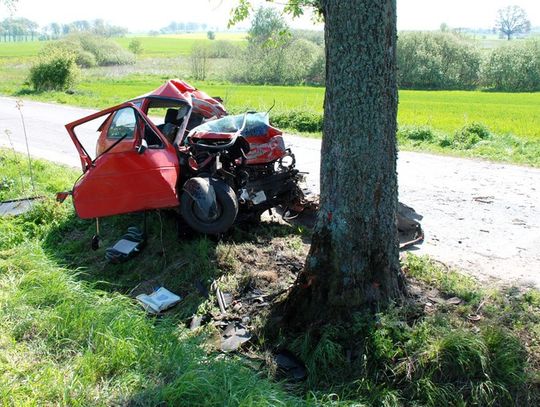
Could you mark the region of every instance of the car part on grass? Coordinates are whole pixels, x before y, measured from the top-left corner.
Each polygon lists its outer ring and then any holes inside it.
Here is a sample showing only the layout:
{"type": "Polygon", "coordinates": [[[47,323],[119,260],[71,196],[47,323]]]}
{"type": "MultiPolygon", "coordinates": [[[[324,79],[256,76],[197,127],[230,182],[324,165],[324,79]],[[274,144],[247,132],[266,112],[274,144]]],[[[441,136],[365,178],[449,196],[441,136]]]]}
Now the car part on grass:
{"type": "MultiPolygon", "coordinates": [[[[396,218],[399,240],[399,246],[400,250],[404,250],[418,244],[422,243],[424,239],[424,233],[419,220],[422,220],[422,215],[418,214],[414,209],[400,202],[399,202],[396,218]]],[[[305,199],[298,202],[294,208],[277,208],[283,219],[288,222],[298,224],[311,229],[313,228],[317,219],[317,213],[319,204],[317,195],[309,194],[304,194],[304,197],[309,197],[309,200],[305,199]]]]}
{"type": "Polygon", "coordinates": [[[145,233],[136,227],[129,227],[128,232],[111,247],[106,249],[105,257],[110,263],[117,264],[126,261],[139,253],[143,249],[146,242],[145,233]]]}
{"type": "Polygon", "coordinates": [[[420,222],[419,222],[423,217],[412,208],[400,202],[398,204],[397,223],[400,245],[400,250],[403,250],[415,245],[423,243],[424,235],[420,222]]]}
{"type": "Polygon", "coordinates": [[[17,216],[25,213],[30,211],[37,203],[44,199],[44,197],[31,197],[29,198],[25,198],[9,200],[0,202],[0,217],[9,216],[17,216]]]}
{"type": "Polygon", "coordinates": [[[91,241],[91,247],[93,251],[97,251],[99,249],[100,245],[100,233],[99,222],[99,218],[97,218],[95,219],[96,223],[96,233],[92,236],[91,241]]]}
{"type": "Polygon", "coordinates": [[[222,334],[221,339],[221,350],[225,352],[231,352],[236,350],[251,339],[251,334],[244,325],[238,322],[230,322],[226,327],[222,334]]]}

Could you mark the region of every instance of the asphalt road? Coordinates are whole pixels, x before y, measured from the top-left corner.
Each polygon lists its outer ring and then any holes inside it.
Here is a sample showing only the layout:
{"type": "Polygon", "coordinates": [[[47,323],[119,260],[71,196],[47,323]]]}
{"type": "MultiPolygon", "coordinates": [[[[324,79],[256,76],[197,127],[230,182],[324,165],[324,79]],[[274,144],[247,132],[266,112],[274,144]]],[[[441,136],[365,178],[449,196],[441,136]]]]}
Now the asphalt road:
{"type": "MultiPolygon", "coordinates": [[[[440,261],[474,275],[480,279],[513,284],[528,284],[540,287],[540,169],[465,159],[409,152],[400,152],[398,161],[399,199],[424,216],[422,223],[427,239],[415,252],[419,254],[427,254],[440,261]]],[[[22,109],[32,156],[44,158],[71,166],[80,166],[77,154],[65,129],[64,124],[89,114],[92,110],[54,104],[24,101],[22,109]]],[[[10,147],[7,132],[15,149],[24,152],[26,147],[20,114],[14,99],[0,97],[0,145],[10,147]]],[[[292,136],[287,136],[286,140],[297,157],[297,167],[303,171],[309,171],[308,181],[314,189],[318,189],[319,175],[320,141],[292,136]]],[[[83,142],[93,152],[98,122],[81,129],[83,142]]]]}

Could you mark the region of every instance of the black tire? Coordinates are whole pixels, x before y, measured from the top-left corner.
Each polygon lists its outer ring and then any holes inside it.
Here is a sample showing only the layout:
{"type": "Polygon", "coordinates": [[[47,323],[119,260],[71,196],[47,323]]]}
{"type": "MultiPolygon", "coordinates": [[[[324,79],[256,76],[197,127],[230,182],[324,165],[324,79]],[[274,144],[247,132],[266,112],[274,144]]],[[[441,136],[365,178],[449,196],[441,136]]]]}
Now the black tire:
{"type": "Polygon", "coordinates": [[[212,179],[211,182],[215,192],[219,215],[217,219],[211,222],[208,222],[198,217],[196,213],[195,201],[187,193],[183,193],[181,197],[180,208],[180,213],[187,224],[195,231],[205,234],[213,235],[223,233],[227,231],[232,226],[236,219],[238,212],[238,203],[236,195],[233,189],[221,180],[212,179]]]}

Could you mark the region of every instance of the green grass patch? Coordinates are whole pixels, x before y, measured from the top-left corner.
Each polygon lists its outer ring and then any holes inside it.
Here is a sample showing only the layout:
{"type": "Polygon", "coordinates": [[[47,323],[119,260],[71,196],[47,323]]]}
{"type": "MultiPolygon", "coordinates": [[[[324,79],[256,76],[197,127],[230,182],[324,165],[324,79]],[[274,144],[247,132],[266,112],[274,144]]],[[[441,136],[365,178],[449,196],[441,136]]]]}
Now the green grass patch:
{"type": "Polygon", "coordinates": [[[33,57],[37,56],[40,50],[47,44],[52,41],[29,41],[27,42],[0,42],[0,63],[4,61],[7,58],[19,58],[23,57],[26,58],[33,57]]]}
{"type": "MultiPolygon", "coordinates": [[[[179,405],[232,406],[263,405],[432,406],[449,405],[538,406],[540,367],[540,291],[517,288],[498,290],[483,288],[473,279],[424,258],[408,255],[403,263],[414,298],[374,314],[355,314],[350,322],[313,327],[291,337],[266,335],[267,311],[253,316],[252,329],[256,334],[247,354],[222,355],[214,349],[218,330],[210,324],[191,332],[185,325],[191,315],[217,313],[217,305],[212,293],[208,299],[197,292],[196,283],[217,280],[223,290],[239,295],[252,288],[284,290],[294,279],[294,274],[279,274],[305,257],[308,232],[271,223],[245,230],[237,229],[226,240],[217,242],[203,237],[177,240],[174,217],[165,212],[148,217],[149,240],[142,254],[128,262],[114,267],[103,260],[104,248],[113,243],[129,226],[143,222],[139,214],[102,219],[103,247],[96,252],[89,250],[89,241],[94,231],[94,222],[76,218],[68,201],[61,205],[49,199],[24,216],[0,219],[0,403],[7,405],[179,405]],[[309,372],[307,382],[283,384],[274,378],[275,368],[268,359],[270,349],[285,345],[305,362],[309,372]],[[162,318],[149,317],[134,303],[133,296],[161,284],[182,295],[182,302],[162,318]],[[456,295],[463,301],[458,305],[447,304],[445,300],[456,295]],[[470,314],[482,315],[480,321],[470,321],[470,314]]],[[[77,172],[43,161],[37,161],[36,191],[50,196],[56,190],[70,189],[77,172]]],[[[20,175],[28,182],[29,175],[24,157],[5,150],[0,152],[1,174],[20,175]]],[[[14,182],[2,186],[3,199],[18,197],[27,193],[14,182]]]]}
{"type": "Polygon", "coordinates": [[[241,44],[246,42],[245,34],[239,33],[216,33],[216,40],[209,40],[205,33],[192,33],[190,34],[166,35],[151,37],[147,36],[135,37],[126,37],[114,39],[116,42],[127,49],[130,42],[134,39],[138,39],[141,43],[143,52],[139,55],[143,58],[164,57],[190,56],[194,44],[201,44],[210,45],[214,42],[223,40],[230,41],[241,44]]]}

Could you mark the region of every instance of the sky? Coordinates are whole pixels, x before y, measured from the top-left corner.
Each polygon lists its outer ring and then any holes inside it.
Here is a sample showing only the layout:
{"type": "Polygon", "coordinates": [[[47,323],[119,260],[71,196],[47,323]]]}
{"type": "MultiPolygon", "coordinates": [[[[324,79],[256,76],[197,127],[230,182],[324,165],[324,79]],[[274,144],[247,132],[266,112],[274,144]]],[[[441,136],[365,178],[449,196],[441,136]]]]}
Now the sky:
{"type": "MultiPolygon", "coordinates": [[[[132,0],[94,0],[88,1],[66,0],[18,0],[17,10],[14,15],[28,18],[43,26],[53,22],[66,23],[78,20],[91,20],[100,18],[112,24],[126,27],[132,32],[144,32],[161,28],[174,21],[207,23],[208,26],[225,28],[231,8],[237,2],[233,0],[153,0],[149,2],[136,2],[132,0]]],[[[508,5],[518,5],[525,9],[533,26],[540,26],[540,0],[397,0],[399,30],[434,30],[439,28],[442,22],[453,28],[493,28],[497,10],[508,5]]],[[[321,25],[315,26],[310,17],[304,15],[304,18],[288,21],[295,28],[321,28],[321,25]]],[[[8,10],[2,5],[0,9],[0,20],[8,16],[8,10]]],[[[263,0],[254,0],[254,3],[265,4],[263,0]]],[[[287,0],[280,0],[276,3],[283,3],[287,0]]]]}

